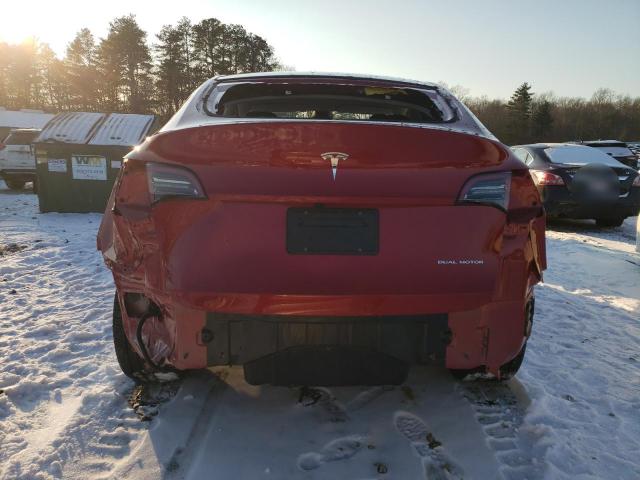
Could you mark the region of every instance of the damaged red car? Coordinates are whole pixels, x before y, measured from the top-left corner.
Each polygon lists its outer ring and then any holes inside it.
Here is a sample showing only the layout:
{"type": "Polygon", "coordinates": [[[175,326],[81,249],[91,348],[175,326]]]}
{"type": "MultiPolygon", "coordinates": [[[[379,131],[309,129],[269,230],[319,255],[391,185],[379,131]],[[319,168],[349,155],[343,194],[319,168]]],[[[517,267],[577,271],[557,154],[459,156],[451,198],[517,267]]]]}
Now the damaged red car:
{"type": "Polygon", "coordinates": [[[242,365],[248,383],[287,385],[395,384],[403,382],[412,364],[442,365],[458,375],[477,372],[503,380],[514,375],[522,362],[533,322],[534,288],[546,266],[544,209],[527,167],[502,144],[448,91],[434,84],[369,76],[268,73],[215,77],[198,88],[171,120],[126,157],[99,230],[98,245],[116,283],[113,322],[116,354],[124,373],[135,378],[145,372],[242,365]]]}

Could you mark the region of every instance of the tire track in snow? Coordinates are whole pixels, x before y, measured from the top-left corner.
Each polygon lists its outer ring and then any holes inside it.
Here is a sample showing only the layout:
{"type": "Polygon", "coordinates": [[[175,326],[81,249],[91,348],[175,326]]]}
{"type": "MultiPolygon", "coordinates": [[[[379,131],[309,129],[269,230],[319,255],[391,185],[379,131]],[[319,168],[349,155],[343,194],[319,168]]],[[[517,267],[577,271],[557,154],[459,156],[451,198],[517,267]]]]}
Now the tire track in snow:
{"type": "Polygon", "coordinates": [[[476,418],[485,433],[487,443],[494,452],[500,466],[501,473],[506,480],[535,480],[544,476],[544,462],[532,455],[532,441],[521,431],[525,410],[507,383],[477,380],[469,382],[463,382],[458,385],[458,389],[461,395],[465,397],[473,408],[476,418]]]}
{"type": "MultiPolygon", "coordinates": [[[[205,398],[201,408],[195,417],[191,417],[193,422],[184,440],[173,447],[173,452],[164,465],[165,473],[165,480],[186,478],[191,466],[202,452],[200,447],[208,435],[212,424],[212,420],[217,412],[220,396],[227,387],[223,381],[209,377],[205,372],[192,372],[188,374],[191,380],[206,386],[205,398]]],[[[176,395],[180,396],[181,392],[176,395]]]]}

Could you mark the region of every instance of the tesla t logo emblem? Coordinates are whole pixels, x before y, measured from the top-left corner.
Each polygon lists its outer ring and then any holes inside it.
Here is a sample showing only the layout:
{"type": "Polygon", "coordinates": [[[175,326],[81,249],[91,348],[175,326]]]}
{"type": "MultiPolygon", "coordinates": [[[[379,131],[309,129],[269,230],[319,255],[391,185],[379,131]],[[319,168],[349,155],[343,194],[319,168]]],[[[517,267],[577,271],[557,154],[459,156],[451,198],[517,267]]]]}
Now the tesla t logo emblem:
{"type": "Polygon", "coordinates": [[[338,163],[347,159],[349,156],[348,154],[339,152],[328,152],[321,154],[322,158],[331,162],[333,178],[335,180],[337,172],[338,163]]]}

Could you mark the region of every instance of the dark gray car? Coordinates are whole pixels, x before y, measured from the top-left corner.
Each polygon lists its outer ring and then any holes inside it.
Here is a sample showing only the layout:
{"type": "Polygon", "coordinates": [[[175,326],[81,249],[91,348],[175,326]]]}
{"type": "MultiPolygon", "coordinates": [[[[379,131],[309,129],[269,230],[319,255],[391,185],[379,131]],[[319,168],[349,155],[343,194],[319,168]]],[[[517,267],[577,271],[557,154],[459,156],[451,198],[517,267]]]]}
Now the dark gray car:
{"type": "Polygon", "coordinates": [[[511,147],[514,152],[529,168],[542,198],[548,216],[583,219],[595,219],[599,226],[620,226],[626,217],[637,215],[640,210],[640,176],[636,170],[620,162],[598,149],[578,144],[539,143],[511,147]]]}

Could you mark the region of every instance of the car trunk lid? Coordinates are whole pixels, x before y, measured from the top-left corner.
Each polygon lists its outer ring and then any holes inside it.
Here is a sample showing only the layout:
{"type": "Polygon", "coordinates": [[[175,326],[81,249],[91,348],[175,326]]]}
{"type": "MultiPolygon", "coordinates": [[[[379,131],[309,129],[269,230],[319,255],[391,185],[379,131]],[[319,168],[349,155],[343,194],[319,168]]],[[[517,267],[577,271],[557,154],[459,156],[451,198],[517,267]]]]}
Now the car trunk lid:
{"type": "Polygon", "coordinates": [[[384,124],[306,121],[294,122],[272,121],[197,127],[160,134],[151,141],[141,158],[154,161],[179,163],[195,171],[202,182],[208,195],[252,195],[314,197],[374,196],[378,197],[427,198],[436,203],[453,204],[465,181],[474,174],[493,169],[501,169],[508,156],[505,150],[497,143],[481,137],[442,129],[384,124]]]}

